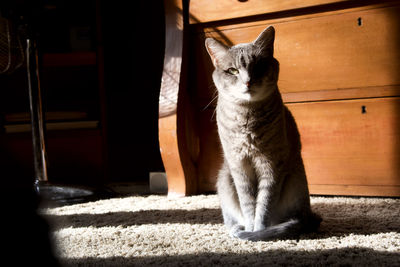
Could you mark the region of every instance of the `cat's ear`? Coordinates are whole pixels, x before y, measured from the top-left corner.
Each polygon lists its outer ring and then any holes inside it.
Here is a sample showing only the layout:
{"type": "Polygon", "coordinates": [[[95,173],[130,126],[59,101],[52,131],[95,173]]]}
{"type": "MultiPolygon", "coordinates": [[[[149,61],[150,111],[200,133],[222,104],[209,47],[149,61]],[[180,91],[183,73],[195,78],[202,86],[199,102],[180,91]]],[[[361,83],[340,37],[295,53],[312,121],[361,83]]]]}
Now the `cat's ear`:
{"type": "Polygon", "coordinates": [[[207,51],[211,58],[214,66],[216,67],[220,65],[221,63],[221,61],[226,54],[229,48],[223,44],[216,40],[212,38],[207,38],[205,41],[205,46],[207,50],[207,51]]]}
{"type": "Polygon", "coordinates": [[[260,51],[261,52],[271,56],[273,55],[274,47],[275,34],[275,30],[273,26],[270,26],[264,30],[256,39],[253,43],[260,51]]]}

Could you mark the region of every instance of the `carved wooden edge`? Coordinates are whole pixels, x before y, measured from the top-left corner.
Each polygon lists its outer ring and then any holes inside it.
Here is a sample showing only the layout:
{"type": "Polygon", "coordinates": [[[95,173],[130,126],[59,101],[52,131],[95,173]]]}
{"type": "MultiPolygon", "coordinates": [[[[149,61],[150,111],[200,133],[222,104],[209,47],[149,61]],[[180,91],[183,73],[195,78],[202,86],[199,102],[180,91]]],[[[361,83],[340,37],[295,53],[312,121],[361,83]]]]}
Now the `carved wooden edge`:
{"type": "Polygon", "coordinates": [[[164,64],[161,84],[159,104],[159,137],[160,151],[167,177],[168,185],[168,196],[185,196],[197,193],[197,175],[194,160],[196,144],[195,130],[193,116],[194,112],[187,93],[186,82],[186,62],[184,46],[185,41],[184,37],[185,13],[187,10],[188,1],[183,0],[164,0],[166,33],[164,64]]]}

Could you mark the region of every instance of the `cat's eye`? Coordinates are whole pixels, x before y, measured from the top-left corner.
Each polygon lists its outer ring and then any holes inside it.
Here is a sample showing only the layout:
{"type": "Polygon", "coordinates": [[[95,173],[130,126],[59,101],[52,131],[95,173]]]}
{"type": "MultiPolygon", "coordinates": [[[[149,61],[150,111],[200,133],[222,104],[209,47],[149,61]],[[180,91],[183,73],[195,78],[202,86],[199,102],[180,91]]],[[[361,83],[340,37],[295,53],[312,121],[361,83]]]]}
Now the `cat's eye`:
{"type": "Polygon", "coordinates": [[[229,68],[227,71],[228,73],[232,75],[236,75],[239,74],[239,70],[235,68],[229,68]]]}

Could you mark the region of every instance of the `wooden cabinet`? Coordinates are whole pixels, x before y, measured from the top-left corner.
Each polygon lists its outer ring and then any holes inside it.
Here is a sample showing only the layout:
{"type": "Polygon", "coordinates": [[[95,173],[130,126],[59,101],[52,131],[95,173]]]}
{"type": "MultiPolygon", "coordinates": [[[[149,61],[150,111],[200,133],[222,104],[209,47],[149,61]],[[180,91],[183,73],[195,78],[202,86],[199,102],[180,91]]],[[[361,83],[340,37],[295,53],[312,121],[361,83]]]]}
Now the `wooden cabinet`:
{"type": "Polygon", "coordinates": [[[311,193],[316,194],[390,196],[400,196],[400,97],[400,1],[375,1],[364,2],[319,0],[299,1],[220,1],[214,5],[210,5],[201,0],[191,0],[189,7],[189,21],[187,25],[189,36],[189,76],[187,88],[197,121],[195,132],[198,139],[198,152],[193,156],[197,169],[196,177],[198,192],[213,191],[221,158],[214,114],[215,105],[213,101],[215,93],[211,78],[213,68],[204,47],[205,37],[213,37],[229,45],[252,41],[270,24],[276,28],[275,55],[280,63],[279,87],[285,102],[294,115],[300,131],[303,147],[302,151],[311,193]]]}

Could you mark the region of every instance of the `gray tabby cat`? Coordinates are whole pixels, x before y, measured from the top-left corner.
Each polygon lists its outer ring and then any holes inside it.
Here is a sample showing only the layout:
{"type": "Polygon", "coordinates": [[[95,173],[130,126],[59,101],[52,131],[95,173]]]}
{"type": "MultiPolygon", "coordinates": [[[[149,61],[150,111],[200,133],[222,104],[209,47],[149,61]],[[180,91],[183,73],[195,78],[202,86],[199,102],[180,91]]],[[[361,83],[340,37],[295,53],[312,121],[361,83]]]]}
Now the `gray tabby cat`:
{"type": "Polygon", "coordinates": [[[316,231],[321,221],[320,217],[311,211],[308,187],[302,159],[300,138],[294,118],[284,105],[277,86],[279,63],[273,56],[275,32],[274,27],[268,27],[252,42],[228,47],[212,38],[207,38],[205,45],[215,67],[212,77],[218,91],[217,116],[218,131],[224,154],[224,162],[218,176],[217,189],[220,201],[225,225],[230,229],[231,236],[252,241],[297,237],[302,233],[316,231]]]}

